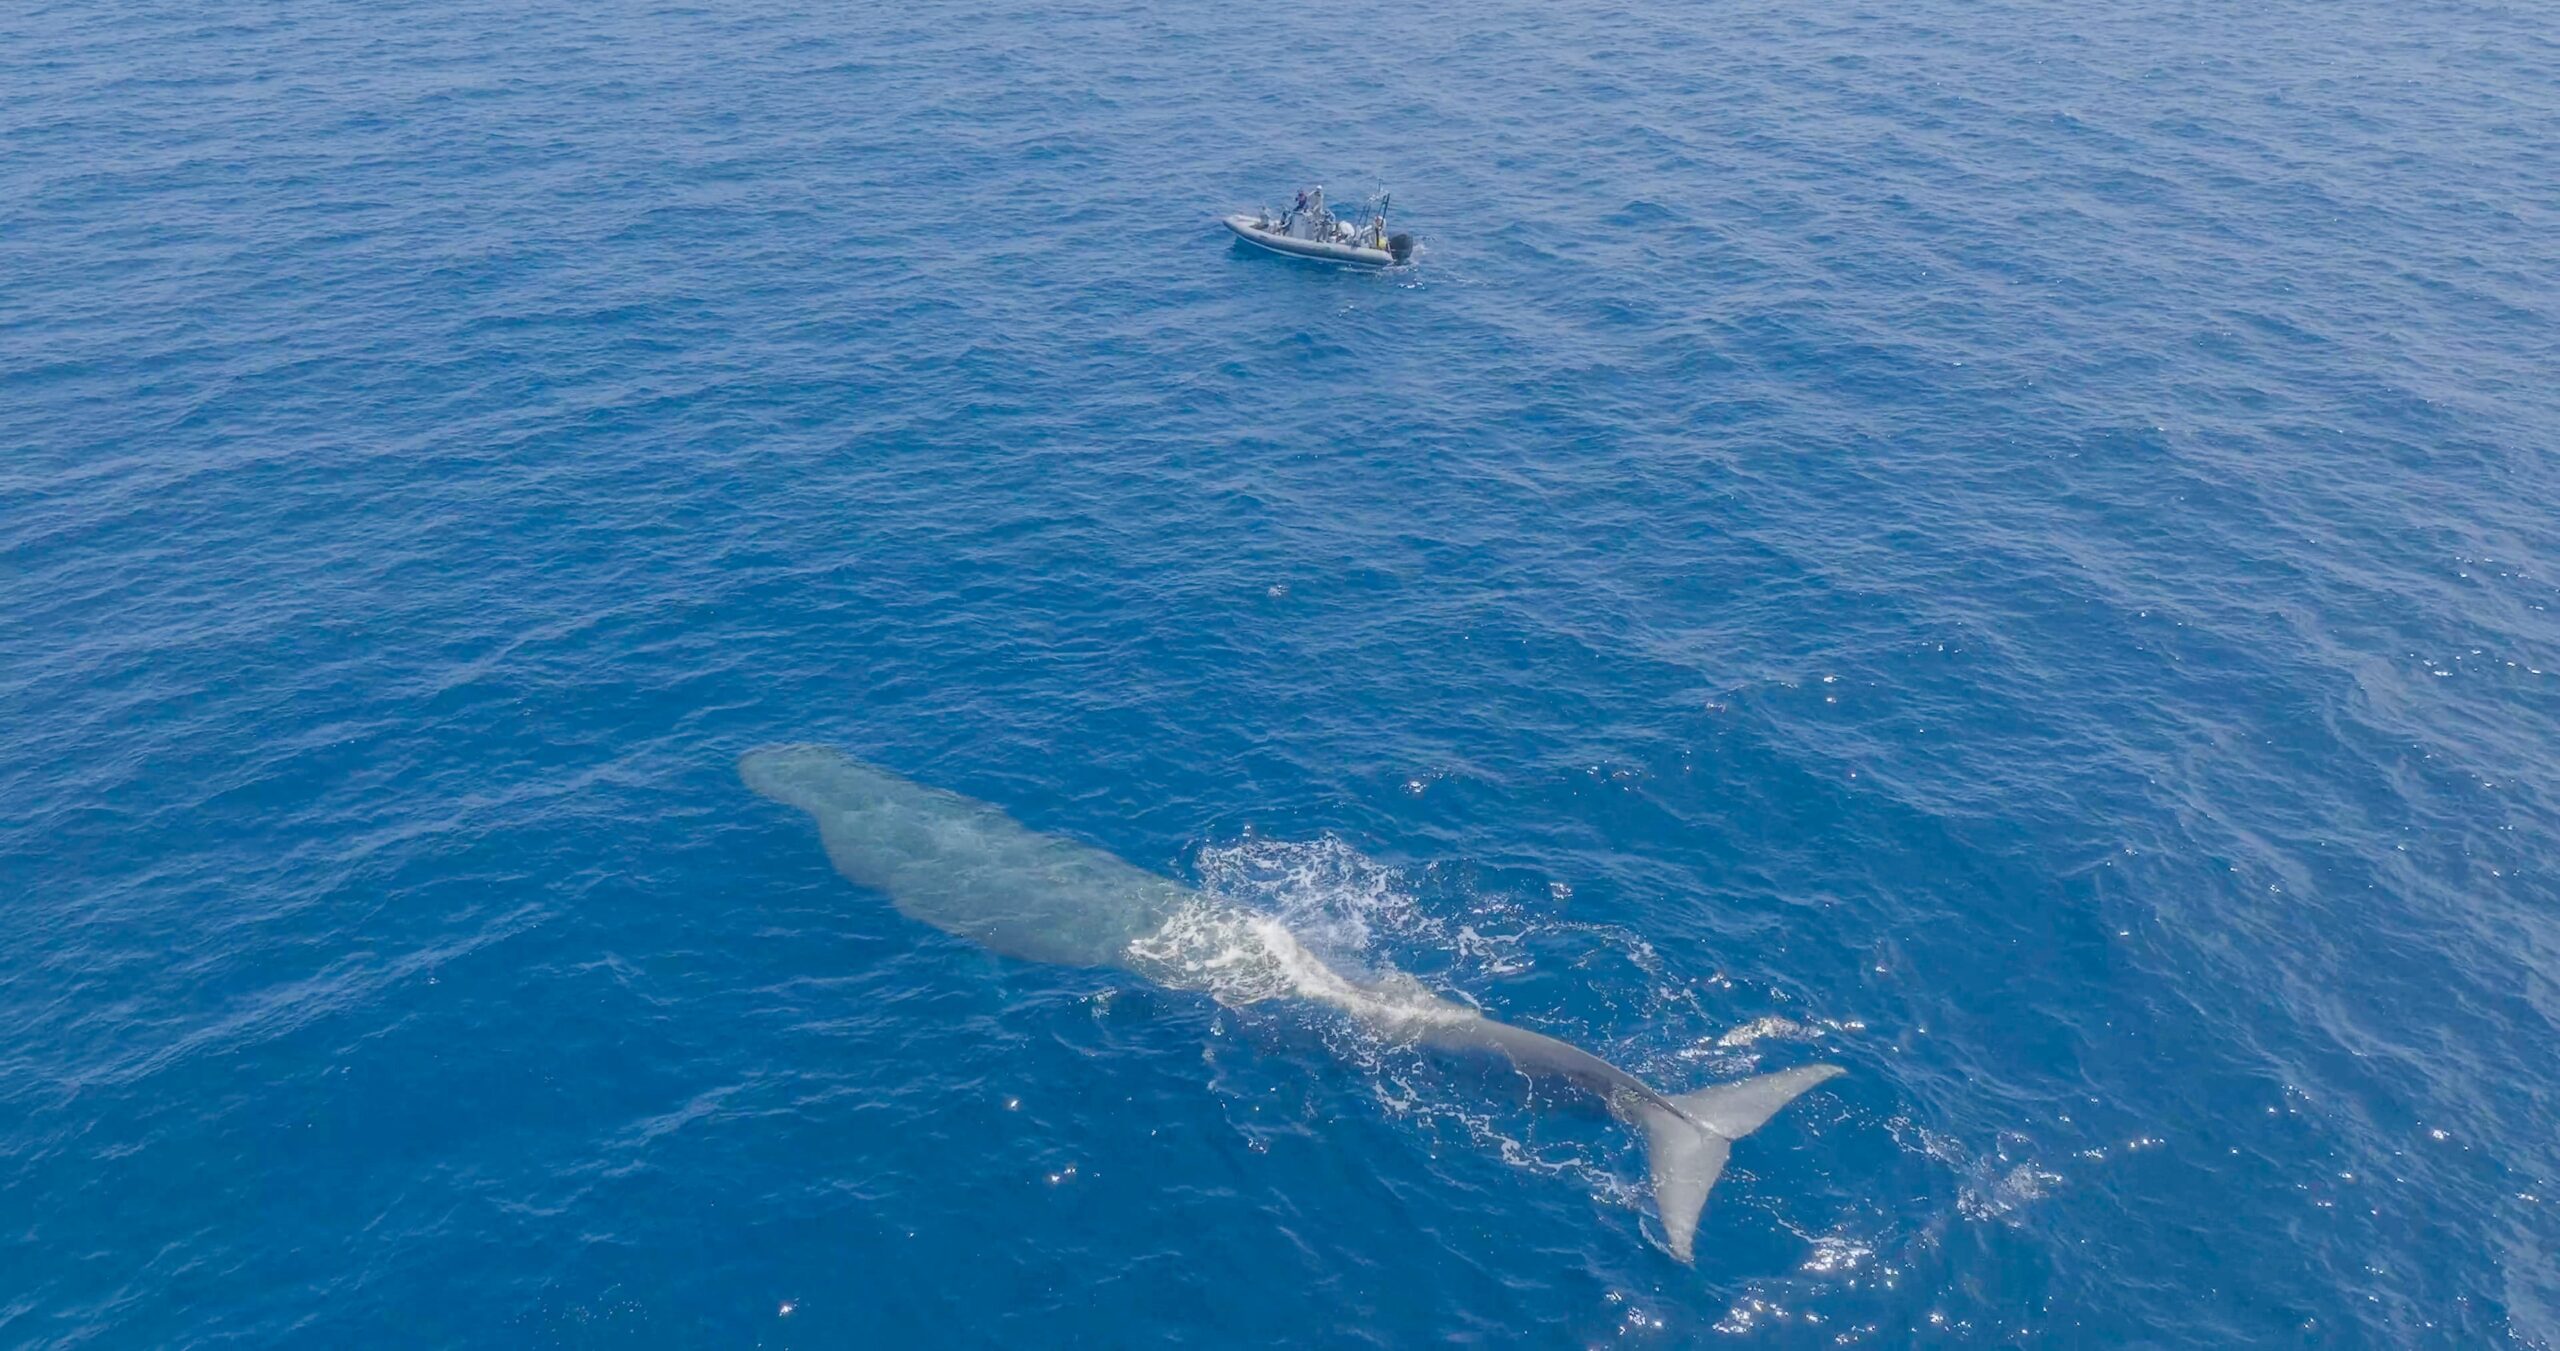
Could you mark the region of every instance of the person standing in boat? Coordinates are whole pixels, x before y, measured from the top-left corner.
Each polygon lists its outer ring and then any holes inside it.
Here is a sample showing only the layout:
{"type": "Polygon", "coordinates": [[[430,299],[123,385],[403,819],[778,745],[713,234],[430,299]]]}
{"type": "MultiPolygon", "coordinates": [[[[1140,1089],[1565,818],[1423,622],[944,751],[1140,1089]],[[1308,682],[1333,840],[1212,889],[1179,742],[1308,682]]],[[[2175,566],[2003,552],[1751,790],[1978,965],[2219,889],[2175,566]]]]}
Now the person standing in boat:
{"type": "Polygon", "coordinates": [[[1301,194],[1301,208],[1300,215],[1306,227],[1302,237],[1310,239],[1325,239],[1330,233],[1330,219],[1326,210],[1323,189],[1319,184],[1301,194]]]}

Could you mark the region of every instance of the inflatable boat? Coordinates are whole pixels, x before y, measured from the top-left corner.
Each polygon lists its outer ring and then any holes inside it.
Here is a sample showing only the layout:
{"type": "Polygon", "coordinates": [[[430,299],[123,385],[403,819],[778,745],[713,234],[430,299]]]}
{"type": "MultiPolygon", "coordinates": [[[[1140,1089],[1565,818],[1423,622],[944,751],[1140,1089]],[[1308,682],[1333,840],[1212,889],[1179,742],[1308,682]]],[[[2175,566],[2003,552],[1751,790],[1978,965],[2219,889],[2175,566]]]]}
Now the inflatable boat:
{"type": "Polygon", "coordinates": [[[1225,217],[1222,222],[1238,237],[1255,246],[1283,255],[1362,266],[1385,267],[1409,261],[1415,244],[1410,234],[1390,234],[1386,229],[1385,199],[1380,197],[1368,221],[1356,226],[1333,215],[1324,205],[1321,187],[1299,194],[1297,206],[1275,217],[1267,208],[1252,215],[1238,214],[1225,217]]]}

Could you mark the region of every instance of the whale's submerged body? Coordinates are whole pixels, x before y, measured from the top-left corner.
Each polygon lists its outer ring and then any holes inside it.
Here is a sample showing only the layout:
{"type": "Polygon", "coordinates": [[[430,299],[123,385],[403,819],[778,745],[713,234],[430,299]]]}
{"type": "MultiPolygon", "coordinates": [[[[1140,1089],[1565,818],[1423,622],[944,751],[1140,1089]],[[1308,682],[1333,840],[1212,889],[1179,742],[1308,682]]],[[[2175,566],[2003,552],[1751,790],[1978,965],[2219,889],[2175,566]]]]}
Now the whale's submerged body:
{"type": "Polygon", "coordinates": [[[1028,830],[994,806],[923,785],[821,746],[779,746],[751,751],[738,762],[742,780],[762,796],[804,811],[815,821],[831,863],[847,878],[886,895],[902,913],[1005,955],[1046,963],[1122,968],[1172,988],[1294,996],[1338,1009],[1388,1040],[1454,1054],[1499,1058],[1536,1083],[1561,1087],[1628,1123],[1645,1136],[1657,1208],[1671,1255],[1689,1262],[1701,1211],[1735,1140],[1753,1131],[1802,1092],[1843,1071],[1819,1063],[1679,1095],[1664,1095],[1597,1057],[1556,1039],[1487,1018],[1472,1007],[1436,997],[1408,978],[1362,983],[1331,970],[1273,919],[1214,903],[1189,888],[1071,840],[1028,830]]]}

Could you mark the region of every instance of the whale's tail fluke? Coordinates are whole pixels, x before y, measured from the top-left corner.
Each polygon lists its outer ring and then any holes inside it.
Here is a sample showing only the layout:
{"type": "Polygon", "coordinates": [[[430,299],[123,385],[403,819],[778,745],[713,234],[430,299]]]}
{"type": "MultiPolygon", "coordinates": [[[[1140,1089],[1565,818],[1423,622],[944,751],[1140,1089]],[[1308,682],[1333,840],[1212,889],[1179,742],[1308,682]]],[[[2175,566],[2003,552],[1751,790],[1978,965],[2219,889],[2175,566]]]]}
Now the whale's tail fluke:
{"type": "Polygon", "coordinates": [[[1695,1236],[1704,1205],[1727,1160],[1731,1142],[1752,1132],[1803,1092],[1845,1071],[1836,1065],[1814,1064],[1635,1105],[1633,1115],[1645,1133],[1657,1208],[1671,1255],[1683,1262],[1692,1261],[1695,1236]]]}

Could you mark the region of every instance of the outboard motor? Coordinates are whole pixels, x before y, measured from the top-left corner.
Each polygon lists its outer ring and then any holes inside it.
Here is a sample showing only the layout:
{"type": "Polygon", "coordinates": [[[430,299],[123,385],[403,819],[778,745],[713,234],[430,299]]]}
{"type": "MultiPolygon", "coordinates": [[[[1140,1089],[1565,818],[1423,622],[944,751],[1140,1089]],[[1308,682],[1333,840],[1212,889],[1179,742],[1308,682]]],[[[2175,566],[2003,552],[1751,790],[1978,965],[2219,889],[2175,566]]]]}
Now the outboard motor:
{"type": "Polygon", "coordinates": [[[1408,233],[1398,233],[1390,236],[1387,242],[1389,251],[1394,262],[1401,264],[1409,261],[1414,248],[1414,238],[1408,233]]]}

